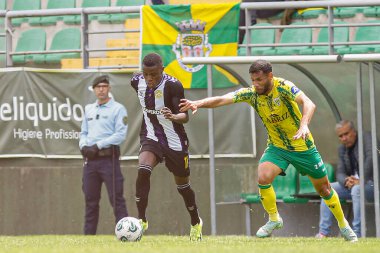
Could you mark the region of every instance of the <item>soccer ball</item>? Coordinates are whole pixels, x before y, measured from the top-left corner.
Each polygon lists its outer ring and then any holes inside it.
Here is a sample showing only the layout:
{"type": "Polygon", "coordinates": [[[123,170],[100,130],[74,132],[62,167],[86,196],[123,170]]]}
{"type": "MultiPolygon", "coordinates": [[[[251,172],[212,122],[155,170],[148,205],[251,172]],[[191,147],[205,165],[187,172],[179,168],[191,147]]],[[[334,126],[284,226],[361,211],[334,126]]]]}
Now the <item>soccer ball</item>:
{"type": "Polygon", "coordinates": [[[138,241],[142,238],[143,230],[139,220],[133,217],[125,217],[118,221],[118,222],[115,227],[115,234],[118,240],[119,240],[123,242],[129,241],[133,242],[138,241]]]}

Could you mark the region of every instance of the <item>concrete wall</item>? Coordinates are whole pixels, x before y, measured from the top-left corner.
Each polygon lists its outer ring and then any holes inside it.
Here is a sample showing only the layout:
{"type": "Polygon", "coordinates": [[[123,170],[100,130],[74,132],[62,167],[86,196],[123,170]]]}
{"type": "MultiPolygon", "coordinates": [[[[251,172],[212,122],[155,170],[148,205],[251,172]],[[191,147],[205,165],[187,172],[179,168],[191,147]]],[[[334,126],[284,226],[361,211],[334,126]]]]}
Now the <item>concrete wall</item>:
{"type": "MultiPolygon", "coordinates": [[[[8,159],[2,159],[0,170],[0,235],[56,234],[82,234],[84,209],[84,198],[81,190],[82,164],[80,160],[9,159],[8,159]]],[[[190,219],[184,206],[182,198],[177,192],[173,178],[164,166],[159,165],[154,171],[152,176],[150,198],[147,213],[150,225],[148,234],[165,234],[184,235],[188,234],[190,219]]],[[[314,236],[318,231],[319,203],[299,204],[287,204],[279,203],[278,208],[285,222],[285,226],[283,230],[276,232],[276,236],[314,236]]],[[[204,223],[204,234],[210,234],[209,173],[207,159],[193,159],[191,163],[191,184],[195,191],[200,213],[204,223]]],[[[217,205],[217,235],[245,235],[245,206],[238,204],[217,205]]],[[[216,159],[217,173],[221,171],[231,171],[231,165],[234,164],[234,169],[240,172],[239,179],[231,177],[230,183],[217,179],[217,199],[222,191],[231,190],[231,197],[235,197],[241,191],[230,186],[244,178],[254,184],[256,171],[254,159],[244,159],[240,161],[233,159],[216,159]],[[246,178],[252,176],[252,180],[246,178]]],[[[122,170],[126,180],[124,184],[128,210],[131,216],[137,216],[137,210],[134,202],[135,184],[137,161],[123,161],[122,170]]],[[[113,234],[114,228],[114,219],[112,209],[109,203],[105,188],[103,186],[98,234],[113,234]]],[[[267,221],[267,217],[261,205],[257,204],[251,206],[251,229],[253,234],[263,224],[267,221]]],[[[374,234],[374,228],[369,227],[369,235],[374,234]]],[[[344,206],[345,213],[349,213],[349,206],[344,206]]],[[[332,232],[337,233],[336,225],[332,232]]]]}
{"type": "MultiPolygon", "coordinates": [[[[84,197],[81,189],[82,167],[82,160],[49,160],[29,158],[23,159],[1,159],[0,176],[0,234],[9,235],[32,234],[82,234],[84,207],[84,197]]],[[[177,192],[173,177],[164,166],[160,165],[153,172],[149,205],[147,213],[150,224],[149,234],[187,234],[189,230],[189,218],[181,197],[177,192]]],[[[201,215],[205,222],[205,234],[210,233],[209,194],[209,180],[208,159],[191,160],[192,171],[191,176],[191,183],[195,191],[201,215]]],[[[221,225],[220,231],[224,233],[244,234],[244,220],[238,217],[243,217],[244,209],[239,204],[233,207],[232,218],[229,209],[218,208],[227,215],[218,215],[218,221],[221,225]],[[236,220],[231,228],[229,224],[222,225],[224,220],[236,220]]],[[[125,195],[130,216],[137,216],[137,211],[134,201],[137,161],[122,161],[122,170],[125,177],[125,195]]],[[[109,203],[105,188],[103,186],[102,193],[100,218],[98,233],[103,234],[113,234],[114,220],[112,209],[109,203]]],[[[242,169],[253,170],[249,159],[240,165],[242,169]]],[[[220,161],[218,167],[228,168],[228,163],[220,161]]]]}

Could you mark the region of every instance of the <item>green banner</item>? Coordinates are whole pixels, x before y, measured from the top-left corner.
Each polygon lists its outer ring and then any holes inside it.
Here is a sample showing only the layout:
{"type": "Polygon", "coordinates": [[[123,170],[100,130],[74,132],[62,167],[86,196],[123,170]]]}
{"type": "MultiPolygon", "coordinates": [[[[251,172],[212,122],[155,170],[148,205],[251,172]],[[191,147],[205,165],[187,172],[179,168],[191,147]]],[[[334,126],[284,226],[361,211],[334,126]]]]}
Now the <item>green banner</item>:
{"type": "MultiPolygon", "coordinates": [[[[80,128],[86,104],[95,102],[96,98],[92,92],[91,82],[100,73],[92,72],[58,72],[46,70],[9,71],[3,70],[0,74],[1,83],[0,88],[1,99],[0,106],[0,128],[2,132],[0,139],[0,157],[18,157],[22,156],[35,157],[80,157],[78,144],[80,136],[80,128]]],[[[112,83],[111,94],[115,100],[127,105],[127,92],[134,95],[134,91],[125,80],[130,80],[132,74],[111,74],[110,78],[112,83]]],[[[122,146],[123,154],[132,155],[137,155],[139,143],[139,139],[131,135],[122,146]]],[[[138,110],[138,104],[129,103],[129,116],[139,117],[132,112],[138,110]]],[[[133,130],[133,126],[128,130],[138,136],[137,124],[133,130]]]]}
{"type": "MultiPolygon", "coordinates": [[[[101,73],[96,70],[76,72],[22,68],[14,68],[10,69],[0,69],[0,128],[3,132],[0,136],[0,157],[31,157],[54,158],[81,158],[78,145],[81,122],[84,114],[84,108],[86,104],[93,103],[97,100],[91,88],[92,81],[101,73]]],[[[140,145],[139,135],[142,119],[142,111],[135,91],[130,84],[132,73],[120,71],[111,71],[106,73],[110,76],[111,88],[111,96],[126,107],[128,114],[128,130],[125,142],[121,145],[122,159],[134,159],[138,156],[140,145]]],[[[220,125],[215,132],[217,154],[244,154],[251,151],[252,143],[250,139],[246,138],[241,142],[232,143],[239,137],[239,133],[231,128],[232,123],[236,129],[246,127],[245,118],[249,117],[249,107],[241,105],[233,108],[225,108],[219,109],[215,116],[220,125]]],[[[208,153],[208,145],[203,141],[208,138],[207,131],[199,131],[200,127],[207,127],[207,110],[202,110],[185,125],[191,145],[190,149],[191,155],[203,155],[208,153]]],[[[192,100],[207,96],[204,89],[186,90],[186,97],[192,100]]],[[[218,89],[216,94],[230,92],[236,87],[227,89],[218,89]]]]}

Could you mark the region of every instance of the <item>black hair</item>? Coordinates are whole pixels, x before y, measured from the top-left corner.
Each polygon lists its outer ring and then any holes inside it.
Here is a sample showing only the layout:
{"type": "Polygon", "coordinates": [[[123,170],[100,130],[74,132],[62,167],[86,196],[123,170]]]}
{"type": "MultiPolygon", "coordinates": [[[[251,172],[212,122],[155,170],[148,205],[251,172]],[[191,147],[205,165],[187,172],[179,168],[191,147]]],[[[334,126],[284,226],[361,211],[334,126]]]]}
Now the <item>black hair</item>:
{"type": "Polygon", "coordinates": [[[143,65],[147,67],[162,66],[163,66],[162,58],[159,54],[155,53],[150,53],[146,55],[143,60],[143,65]]]}
{"type": "Polygon", "coordinates": [[[250,66],[249,71],[249,73],[257,73],[261,71],[265,74],[272,72],[272,67],[271,63],[265,60],[257,60],[250,66]]]}
{"type": "Polygon", "coordinates": [[[99,84],[101,83],[105,83],[110,84],[108,75],[103,75],[96,77],[93,82],[92,85],[93,88],[99,84]]]}

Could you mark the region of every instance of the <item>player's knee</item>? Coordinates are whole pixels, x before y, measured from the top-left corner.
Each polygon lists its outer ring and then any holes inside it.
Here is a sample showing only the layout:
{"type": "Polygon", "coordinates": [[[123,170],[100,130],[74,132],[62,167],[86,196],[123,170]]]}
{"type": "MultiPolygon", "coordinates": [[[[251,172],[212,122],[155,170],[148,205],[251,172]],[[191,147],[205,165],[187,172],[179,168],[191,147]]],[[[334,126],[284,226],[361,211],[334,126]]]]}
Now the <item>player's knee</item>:
{"type": "Polygon", "coordinates": [[[273,177],[267,173],[261,173],[258,177],[258,184],[263,185],[271,184],[273,180],[273,177]]]}

